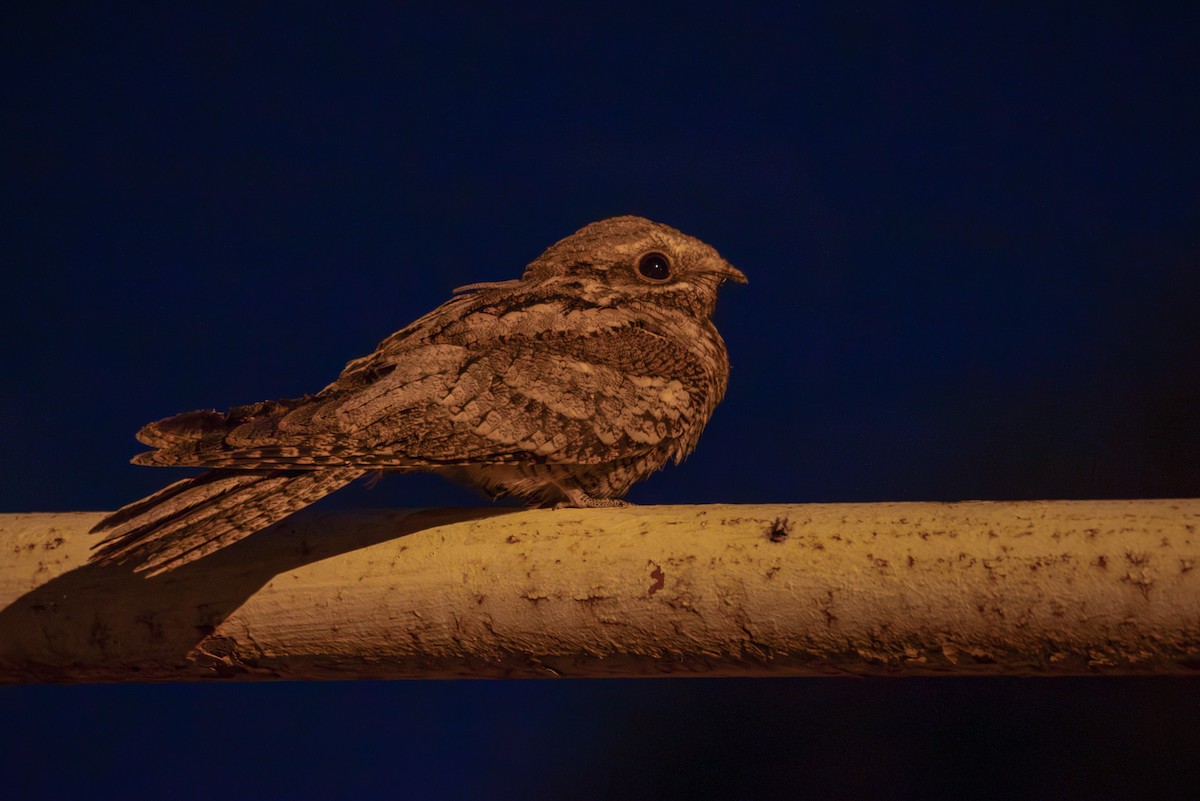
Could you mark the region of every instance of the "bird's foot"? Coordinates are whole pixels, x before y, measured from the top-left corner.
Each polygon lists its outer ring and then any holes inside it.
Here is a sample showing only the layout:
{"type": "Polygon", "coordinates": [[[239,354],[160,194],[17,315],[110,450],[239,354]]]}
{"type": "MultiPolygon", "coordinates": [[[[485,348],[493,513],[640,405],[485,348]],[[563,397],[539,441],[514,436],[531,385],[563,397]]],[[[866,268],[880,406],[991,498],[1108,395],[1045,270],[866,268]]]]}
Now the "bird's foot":
{"type": "Polygon", "coordinates": [[[631,506],[629,502],[620,499],[602,498],[593,498],[582,491],[577,489],[565,491],[566,499],[553,504],[552,509],[579,508],[621,508],[631,506]]]}

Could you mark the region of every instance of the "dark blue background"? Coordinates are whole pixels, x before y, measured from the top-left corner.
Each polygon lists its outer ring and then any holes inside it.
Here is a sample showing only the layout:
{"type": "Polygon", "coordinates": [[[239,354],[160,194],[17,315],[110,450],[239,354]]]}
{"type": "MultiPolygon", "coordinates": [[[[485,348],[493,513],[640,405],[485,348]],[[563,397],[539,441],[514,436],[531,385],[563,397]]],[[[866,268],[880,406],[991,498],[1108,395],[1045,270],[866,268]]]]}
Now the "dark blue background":
{"type": "MultiPolygon", "coordinates": [[[[45,2],[9,14],[0,34],[3,249],[0,511],[111,509],[160,487],[170,475],[126,464],[138,425],[175,412],[316,392],[349,360],[470,282],[512,278],[547,245],[594,219],[627,212],[656,218],[710,242],[752,279],[724,290],[716,316],[734,362],[729,394],[691,460],[636,487],[630,499],[649,503],[1200,496],[1200,13],[1195,6],[981,9],[955,3],[905,8],[766,6],[509,10],[222,9],[145,8],[120,14],[45,2]]],[[[698,681],[16,688],[0,691],[5,783],[20,798],[104,797],[135,790],[178,798],[243,797],[751,798],[836,797],[1143,797],[1189,784],[1199,746],[1200,687],[1175,681],[698,681]]],[[[331,505],[403,506],[478,503],[470,492],[424,477],[401,477],[329,498],[331,505]]]]}

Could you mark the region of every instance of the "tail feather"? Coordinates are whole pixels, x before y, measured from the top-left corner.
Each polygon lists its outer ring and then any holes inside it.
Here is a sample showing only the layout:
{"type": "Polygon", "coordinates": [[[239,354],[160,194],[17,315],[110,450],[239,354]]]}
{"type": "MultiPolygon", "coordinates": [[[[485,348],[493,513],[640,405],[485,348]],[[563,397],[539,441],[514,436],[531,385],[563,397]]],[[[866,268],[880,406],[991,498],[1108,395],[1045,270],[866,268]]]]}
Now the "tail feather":
{"type": "Polygon", "coordinates": [[[163,552],[175,545],[189,545],[198,536],[215,535],[235,526],[246,517],[243,506],[257,506],[262,503],[265,494],[282,490],[288,479],[287,473],[275,474],[261,472],[225,478],[184,493],[113,531],[107,539],[113,541],[111,546],[101,545],[100,554],[119,558],[130,555],[145,561],[159,558],[163,552]]]}
{"type": "Polygon", "coordinates": [[[108,532],[105,542],[126,538],[127,534],[141,530],[144,537],[153,525],[160,525],[189,510],[195,509],[203,503],[244,486],[261,480],[266,471],[209,470],[199,475],[178,481],[151,495],[123,507],[102,520],[92,529],[92,533],[108,532]]]}
{"type": "Polygon", "coordinates": [[[207,519],[218,519],[219,523],[191,530],[184,537],[170,536],[150,559],[146,566],[158,573],[206,556],[307,506],[364,474],[364,470],[350,468],[337,470],[304,472],[285,471],[233,495],[213,503],[215,511],[207,519]]]}
{"type": "Polygon", "coordinates": [[[100,522],[92,532],[107,532],[106,538],[97,545],[91,561],[107,563],[139,562],[134,571],[156,575],[200,558],[278,521],[348,483],[367,471],[357,468],[346,467],[313,471],[257,470],[213,470],[175,483],[153,495],[122,508],[100,522]]]}

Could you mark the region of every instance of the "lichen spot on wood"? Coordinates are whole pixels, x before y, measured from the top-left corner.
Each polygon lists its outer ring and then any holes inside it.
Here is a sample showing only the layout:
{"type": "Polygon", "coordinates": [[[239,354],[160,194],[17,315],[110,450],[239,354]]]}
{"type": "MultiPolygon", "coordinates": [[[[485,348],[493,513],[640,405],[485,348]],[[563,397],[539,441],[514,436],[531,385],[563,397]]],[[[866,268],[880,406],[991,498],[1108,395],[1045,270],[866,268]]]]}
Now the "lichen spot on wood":
{"type": "Polygon", "coordinates": [[[768,538],[772,542],[781,542],[787,539],[792,532],[793,526],[788,517],[777,517],[769,527],[767,533],[768,538]]]}
{"type": "Polygon", "coordinates": [[[648,563],[653,567],[649,576],[654,580],[648,591],[648,595],[651,596],[665,587],[665,574],[657,564],[652,561],[648,563]]]}

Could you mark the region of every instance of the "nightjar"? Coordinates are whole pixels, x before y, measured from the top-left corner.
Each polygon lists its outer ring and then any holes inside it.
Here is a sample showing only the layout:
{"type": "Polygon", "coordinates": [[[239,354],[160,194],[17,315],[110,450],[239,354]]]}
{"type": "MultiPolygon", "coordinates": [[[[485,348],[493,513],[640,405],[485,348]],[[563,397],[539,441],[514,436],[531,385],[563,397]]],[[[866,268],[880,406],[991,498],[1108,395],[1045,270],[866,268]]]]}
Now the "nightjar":
{"type": "Polygon", "coordinates": [[[632,215],[594,222],[550,247],[527,267],[521,279],[463,286],[444,304],[381,342],[373,353],[350,362],[337,380],[313,396],[181,414],[144,426],[136,438],[153,449],[134,457],[134,464],[211,468],[110,514],[92,530],[106,533],[92,560],[105,563],[135,562],[135,570],[156,574],[193,561],[269,525],[368,473],[429,471],[478,486],[493,496],[514,495],[545,506],[616,506],[634,482],[689,454],[726,389],[729,367],[725,344],[710,319],[720,284],[747,279],[711,247],[668,226],[632,215]]]}

